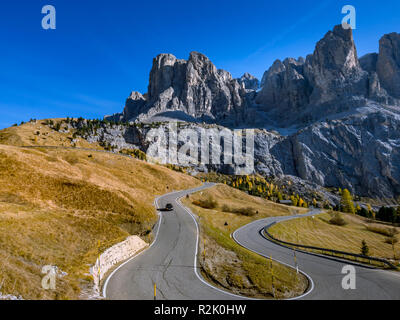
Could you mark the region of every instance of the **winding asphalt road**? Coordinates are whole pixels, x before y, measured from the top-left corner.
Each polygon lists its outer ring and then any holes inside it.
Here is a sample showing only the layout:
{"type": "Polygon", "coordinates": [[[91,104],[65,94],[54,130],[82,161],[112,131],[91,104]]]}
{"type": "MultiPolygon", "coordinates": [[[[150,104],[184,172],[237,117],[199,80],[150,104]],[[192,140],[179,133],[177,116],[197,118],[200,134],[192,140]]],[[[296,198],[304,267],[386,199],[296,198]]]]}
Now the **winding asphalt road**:
{"type": "Polygon", "coordinates": [[[241,298],[214,288],[200,278],[196,255],[198,244],[198,235],[197,224],[193,216],[179,203],[177,199],[209,187],[213,184],[206,184],[201,187],[165,195],[156,200],[156,208],[165,208],[167,203],[172,203],[175,209],[171,212],[162,212],[157,227],[156,238],[151,247],[121,266],[112,273],[105,282],[103,289],[103,294],[107,299],[124,300],[152,300],[154,296],[154,282],[157,286],[157,300],[222,300],[239,299],[241,298]]]}
{"type": "MultiPolygon", "coordinates": [[[[309,293],[302,297],[302,299],[335,300],[363,300],[367,299],[380,300],[396,300],[400,299],[400,274],[395,272],[382,270],[354,264],[356,275],[356,290],[344,290],[342,287],[342,280],[345,275],[342,272],[343,267],[352,263],[328,257],[323,257],[308,253],[296,252],[299,269],[302,271],[311,279],[310,284],[309,293]]],[[[267,257],[270,255],[275,260],[295,267],[293,251],[266,239],[261,235],[260,231],[275,222],[281,222],[287,220],[319,214],[321,211],[316,209],[304,215],[298,215],[286,217],[273,217],[255,221],[239,229],[233,233],[233,238],[241,245],[255,252],[267,257]]]]}
{"type": "MultiPolygon", "coordinates": [[[[165,195],[156,200],[156,208],[164,208],[167,203],[173,203],[174,211],[160,213],[160,220],[156,227],[156,238],[150,248],[120,266],[106,279],[103,289],[103,294],[107,299],[124,300],[153,300],[153,284],[157,283],[157,300],[219,300],[246,299],[213,287],[201,278],[197,261],[198,235],[198,228],[196,220],[189,210],[179,203],[179,199],[187,195],[209,187],[214,184],[206,184],[201,187],[165,195]]],[[[297,252],[297,259],[300,271],[308,277],[310,284],[308,291],[299,299],[380,299],[384,300],[393,299],[400,299],[400,275],[394,272],[375,269],[355,265],[356,273],[356,290],[344,290],[341,285],[344,275],[341,268],[350,263],[305,253],[297,252]]],[[[287,265],[294,266],[293,252],[264,238],[260,233],[262,229],[272,223],[300,217],[300,216],[266,218],[253,222],[235,231],[232,236],[237,243],[263,256],[268,257],[287,265]]],[[[319,210],[315,210],[303,216],[318,214],[319,210]]]]}

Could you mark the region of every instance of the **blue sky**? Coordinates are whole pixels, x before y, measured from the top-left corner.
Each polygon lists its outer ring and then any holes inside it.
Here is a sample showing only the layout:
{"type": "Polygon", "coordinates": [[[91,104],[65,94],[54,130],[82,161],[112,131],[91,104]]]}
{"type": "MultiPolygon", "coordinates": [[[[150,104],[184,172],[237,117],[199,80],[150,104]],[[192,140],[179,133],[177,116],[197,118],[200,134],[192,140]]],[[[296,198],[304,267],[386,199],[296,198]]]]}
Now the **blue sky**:
{"type": "Polygon", "coordinates": [[[228,70],[237,78],[247,71],[260,78],[276,58],[305,56],[313,51],[317,41],[342,20],[341,8],[348,3],[357,8],[357,28],[355,38],[359,55],[377,51],[379,38],[385,33],[400,32],[400,0],[377,1],[373,0],[305,0],[301,1],[221,0],[184,1],[84,0],[2,0],[0,15],[0,38],[2,45],[0,53],[0,129],[33,118],[63,117],[67,116],[97,118],[122,110],[126,99],[131,91],[146,92],[153,58],[160,53],[171,53],[180,58],[187,58],[191,50],[204,53],[220,68],[228,70]],[[57,9],[57,30],[45,30],[41,29],[42,7],[49,4],[57,9]]]}

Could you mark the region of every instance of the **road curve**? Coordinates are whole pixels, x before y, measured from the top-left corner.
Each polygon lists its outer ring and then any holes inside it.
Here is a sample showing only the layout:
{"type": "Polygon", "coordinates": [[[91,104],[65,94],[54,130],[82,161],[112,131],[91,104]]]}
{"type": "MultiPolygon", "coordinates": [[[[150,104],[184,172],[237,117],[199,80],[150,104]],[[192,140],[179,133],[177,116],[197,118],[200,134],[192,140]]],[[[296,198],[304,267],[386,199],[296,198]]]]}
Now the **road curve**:
{"type": "Polygon", "coordinates": [[[157,286],[157,300],[229,300],[242,298],[216,288],[205,282],[199,275],[199,268],[197,262],[198,234],[197,224],[193,216],[177,201],[182,197],[209,187],[214,184],[205,184],[201,187],[165,195],[156,200],[156,207],[165,209],[166,203],[174,204],[174,212],[162,212],[157,227],[156,238],[151,247],[122,265],[109,276],[104,285],[103,294],[107,299],[120,300],[154,300],[154,282],[157,286]]]}
{"type": "MultiPolygon", "coordinates": [[[[236,300],[245,298],[221,290],[210,285],[201,278],[197,261],[198,237],[198,225],[190,211],[180,204],[179,199],[189,194],[211,187],[213,184],[207,183],[200,187],[189,190],[176,192],[162,196],[156,200],[156,208],[164,208],[167,203],[174,204],[174,212],[160,212],[159,222],[155,227],[156,238],[151,247],[126,262],[113,271],[106,280],[103,289],[103,294],[107,299],[118,300],[154,300],[154,282],[157,286],[157,300],[236,300]]],[[[382,270],[359,266],[355,266],[356,272],[356,290],[344,290],[341,285],[344,275],[341,273],[343,266],[350,263],[305,253],[297,252],[297,259],[300,271],[308,277],[310,284],[308,291],[298,299],[380,299],[384,300],[393,299],[400,299],[400,275],[396,273],[382,270]]],[[[293,251],[266,239],[259,232],[272,223],[310,215],[319,214],[319,210],[314,210],[305,215],[278,217],[273,217],[255,221],[236,230],[232,235],[233,239],[242,246],[261,255],[294,267],[293,251]]]]}
{"type": "MultiPolygon", "coordinates": [[[[132,300],[137,299],[153,299],[153,283],[157,283],[159,295],[157,299],[189,299],[193,300],[232,299],[247,299],[229,293],[216,288],[207,283],[199,276],[197,260],[198,234],[196,222],[188,210],[179,203],[178,199],[187,195],[214,185],[209,183],[199,188],[168,194],[157,199],[156,204],[160,208],[171,202],[175,207],[174,212],[162,214],[157,229],[157,238],[149,249],[118,267],[106,280],[103,290],[103,296],[112,299],[132,300]]],[[[329,258],[305,253],[297,252],[297,259],[300,271],[309,278],[310,284],[309,291],[297,299],[363,299],[400,300],[400,274],[382,270],[359,266],[355,266],[356,272],[356,290],[343,290],[341,284],[343,278],[342,269],[347,263],[329,258]]],[[[266,257],[271,257],[275,260],[287,265],[294,266],[293,252],[286,248],[264,238],[259,232],[272,223],[320,213],[313,211],[305,215],[284,217],[273,217],[255,221],[235,231],[232,235],[235,241],[244,247],[266,257]]],[[[85,151],[111,153],[106,151],[92,149],[49,146],[25,146],[22,148],[77,149],[85,151]]]]}
{"type": "MultiPolygon", "coordinates": [[[[336,300],[396,300],[400,299],[400,274],[394,272],[371,268],[358,265],[354,265],[356,272],[356,290],[344,290],[342,287],[342,280],[345,275],[341,273],[344,266],[352,263],[326,257],[322,257],[307,253],[297,252],[296,255],[299,269],[311,278],[309,292],[302,296],[301,299],[336,300]]],[[[272,256],[273,259],[291,266],[295,266],[293,251],[280,245],[268,240],[260,234],[262,230],[273,223],[318,214],[320,210],[315,209],[304,215],[289,216],[281,217],[273,217],[255,221],[236,230],[232,235],[235,241],[244,247],[266,257],[272,256]]]]}

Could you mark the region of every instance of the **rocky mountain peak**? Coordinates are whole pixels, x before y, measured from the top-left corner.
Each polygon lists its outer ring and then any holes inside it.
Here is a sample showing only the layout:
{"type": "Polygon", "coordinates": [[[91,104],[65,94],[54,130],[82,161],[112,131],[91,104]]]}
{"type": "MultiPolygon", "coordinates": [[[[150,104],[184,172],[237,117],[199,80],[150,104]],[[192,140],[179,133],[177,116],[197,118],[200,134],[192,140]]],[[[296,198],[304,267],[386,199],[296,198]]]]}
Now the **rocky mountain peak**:
{"type": "MultiPolygon", "coordinates": [[[[256,102],[263,106],[266,111],[275,111],[284,113],[287,111],[293,111],[304,105],[308,104],[309,89],[308,88],[308,80],[304,78],[303,66],[304,62],[292,58],[288,58],[283,61],[279,60],[276,60],[268,71],[265,73],[263,78],[264,84],[256,99],[256,102]]],[[[287,117],[288,115],[282,116],[287,117]]]]}
{"type": "MultiPolygon", "coordinates": [[[[243,126],[273,129],[283,134],[261,130],[255,136],[255,147],[256,171],[265,176],[280,176],[291,175],[323,186],[346,188],[362,196],[391,198],[400,194],[400,153],[399,149],[400,113],[400,34],[392,33],[381,37],[379,52],[366,55],[358,59],[352,30],[336,26],[317,43],[314,52],[305,58],[276,60],[263,76],[262,88],[258,91],[258,80],[247,72],[239,79],[233,79],[231,73],[216,68],[207,56],[193,51],[187,60],[181,60],[170,54],[161,54],[154,59],[149,81],[148,94],[133,92],[127,100],[123,113],[114,115],[106,119],[117,121],[160,121],[171,120],[165,114],[173,114],[173,119],[177,119],[176,114],[185,115],[181,120],[192,122],[210,122],[230,126],[243,126]]],[[[139,147],[146,148],[141,139],[129,136],[136,133],[123,132],[120,136],[127,137],[132,141],[138,141],[139,147]]],[[[200,124],[190,124],[194,128],[200,128],[200,124]]]]}
{"type": "Polygon", "coordinates": [[[333,31],[329,31],[317,44],[313,55],[307,59],[306,73],[314,87],[313,93],[311,97],[311,103],[318,104],[328,102],[336,99],[338,95],[348,94],[357,95],[362,94],[362,89],[366,87],[366,74],[362,69],[359,62],[356,49],[353,38],[353,33],[352,29],[345,29],[340,25],[334,27],[333,31]]]}
{"type": "Polygon", "coordinates": [[[247,90],[258,90],[260,83],[258,79],[249,73],[245,72],[242,77],[236,80],[247,90]]]}
{"type": "Polygon", "coordinates": [[[177,66],[181,61],[177,59],[174,55],[170,54],[159,54],[153,61],[153,65],[150,73],[150,77],[148,89],[149,101],[157,99],[158,95],[173,85],[174,76],[176,72],[177,66]]]}
{"type": "Polygon", "coordinates": [[[224,70],[218,70],[208,57],[198,52],[191,52],[188,60],[178,59],[173,54],[161,54],[154,58],[149,80],[148,92],[145,96],[135,91],[128,99],[123,114],[116,114],[106,119],[117,121],[146,121],[160,114],[172,114],[183,113],[189,116],[194,120],[199,119],[204,121],[204,117],[215,120],[231,118],[233,122],[243,118],[244,110],[246,103],[245,97],[246,91],[230,73],[224,70]]]}
{"type": "Polygon", "coordinates": [[[376,67],[378,58],[378,54],[376,53],[370,53],[365,55],[359,59],[360,65],[362,69],[370,73],[372,72],[376,72],[376,67]]]}
{"type": "Polygon", "coordinates": [[[387,105],[398,105],[396,98],[400,97],[400,70],[399,51],[400,35],[394,32],[381,38],[379,54],[370,54],[358,59],[356,47],[354,42],[352,29],[344,29],[341,25],[337,25],[318,42],[313,53],[304,58],[287,58],[283,60],[276,60],[264,74],[260,88],[258,79],[246,72],[240,79],[234,79],[228,71],[217,69],[207,56],[195,51],[190,53],[188,60],[178,59],[173,54],[160,54],[154,59],[151,71],[147,96],[136,93],[128,99],[123,113],[112,116],[119,121],[146,121],[161,113],[172,112],[181,112],[195,120],[215,122],[228,125],[247,120],[249,125],[261,118],[275,126],[285,127],[292,126],[303,127],[311,123],[332,115],[350,111],[363,106],[370,100],[387,105]]]}
{"type": "Polygon", "coordinates": [[[387,91],[391,95],[396,98],[400,98],[400,33],[391,33],[385,35],[380,39],[379,46],[379,53],[376,66],[378,75],[382,85],[387,91]]]}
{"type": "Polygon", "coordinates": [[[278,125],[283,126],[297,125],[301,123],[303,125],[335,113],[339,113],[358,106],[360,101],[357,97],[363,97],[368,95],[368,73],[361,68],[351,29],[343,29],[342,25],[337,25],[318,42],[312,55],[308,55],[306,60],[290,58],[283,60],[276,60],[268,71],[264,74],[262,82],[262,89],[256,97],[257,104],[273,118],[278,125]]]}
{"type": "Polygon", "coordinates": [[[143,95],[140,93],[136,91],[132,91],[128,99],[135,100],[146,100],[144,96],[145,95],[143,95]]]}
{"type": "Polygon", "coordinates": [[[188,63],[192,63],[195,67],[195,68],[199,69],[204,67],[208,67],[216,70],[216,68],[213,64],[208,57],[201,53],[194,51],[192,52],[190,52],[188,63]]]}
{"type": "Polygon", "coordinates": [[[205,77],[211,74],[217,74],[217,69],[214,65],[209,59],[209,58],[202,54],[198,52],[191,52],[187,63],[187,67],[188,75],[194,75],[194,74],[205,77]]]}

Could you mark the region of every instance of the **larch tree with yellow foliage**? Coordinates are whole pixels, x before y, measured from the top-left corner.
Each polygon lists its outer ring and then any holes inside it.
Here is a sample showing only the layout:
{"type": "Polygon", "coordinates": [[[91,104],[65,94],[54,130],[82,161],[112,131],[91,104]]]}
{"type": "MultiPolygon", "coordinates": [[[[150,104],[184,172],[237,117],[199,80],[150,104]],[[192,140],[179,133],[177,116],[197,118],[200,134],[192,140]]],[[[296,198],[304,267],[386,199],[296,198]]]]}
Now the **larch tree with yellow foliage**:
{"type": "Polygon", "coordinates": [[[350,190],[344,189],[342,191],[342,195],[340,203],[342,211],[348,213],[355,214],[355,208],[352,197],[349,191],[350,190]]]}

